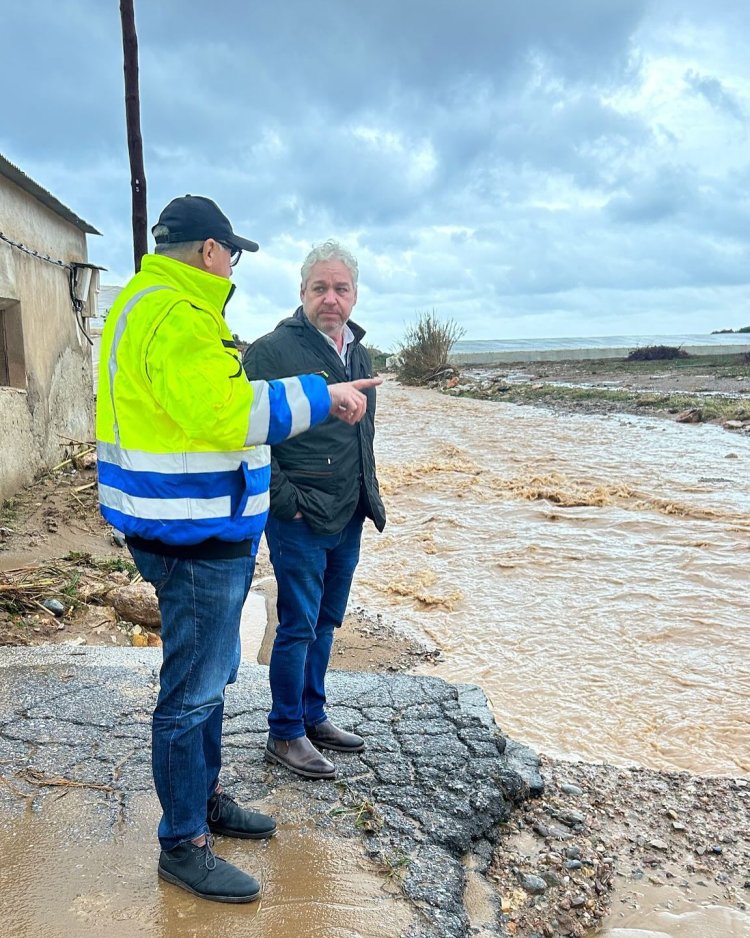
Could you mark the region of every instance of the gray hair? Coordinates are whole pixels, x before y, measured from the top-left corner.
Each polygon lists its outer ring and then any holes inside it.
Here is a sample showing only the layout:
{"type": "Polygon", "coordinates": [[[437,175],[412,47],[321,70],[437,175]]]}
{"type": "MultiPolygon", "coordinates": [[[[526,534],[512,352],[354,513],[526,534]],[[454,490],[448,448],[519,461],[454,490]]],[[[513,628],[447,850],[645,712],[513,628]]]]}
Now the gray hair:
{"type": "Polygon", "coordinates": [[[355,257],[337,241],[330,239],[313,247],[305,259],[301,268],[301,283],[304,290],[313,267],[317,262],[332,260],[337,260],[344,264],[351,274],[353,287],[357,288],[358,278],[358,263],[355,257]]]}
{"type": "MultiPolygon", "coordinates": [[[[185,262],[190,263],[194,254],[198,252],[204,242],[199,240],[198,241],[176,242],[165,242],[156,244],[154,250],[154,254],[166,256],[185,262]]],[[[152,231],[154,238],[169,234],[169,229],[163,225],[155,225],[152,231]]]]}

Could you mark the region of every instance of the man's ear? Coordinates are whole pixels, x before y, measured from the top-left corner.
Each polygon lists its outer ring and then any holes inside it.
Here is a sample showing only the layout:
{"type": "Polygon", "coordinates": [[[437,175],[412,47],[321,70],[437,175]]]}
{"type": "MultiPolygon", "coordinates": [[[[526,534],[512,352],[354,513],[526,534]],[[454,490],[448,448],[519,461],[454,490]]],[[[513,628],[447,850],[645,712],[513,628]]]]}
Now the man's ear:
{"type": "Polygon", "coordinates": [[[305,290],[304,284],[301,284],[300,289],[300,300],[302,303],[304,296],[304,288],[305,290]]]}
{"type": "Polygon", "coordinates": [[[201,255],[203,262],[203,267],[210,272],[215,265],[218,245],[213,239],[209,238],[203,244],[201,255]]]}

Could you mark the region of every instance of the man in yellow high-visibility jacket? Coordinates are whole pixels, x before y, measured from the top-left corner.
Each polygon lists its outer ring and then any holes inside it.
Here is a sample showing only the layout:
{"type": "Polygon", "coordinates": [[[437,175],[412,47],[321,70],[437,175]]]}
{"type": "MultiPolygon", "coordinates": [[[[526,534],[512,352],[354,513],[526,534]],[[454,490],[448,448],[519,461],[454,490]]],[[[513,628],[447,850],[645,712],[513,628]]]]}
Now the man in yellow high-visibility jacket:
{"type": "Polygon", "coordinates": [[[143,257],[141,269],[120,293],[107,319],[102,338],[97,409],[97,440],[100,503],[103,516],[124,535],[140,573],[156,587],[162,623],[163,660],[152,728],[152,761],[155,786],[161,804],[159,876],[203,898],[227,902],[250,902],[261,893],[257,880],[213,854],[210,833],[260,840],[273,835],[277,826],[272,818],[241,808],[219,784],[225,685],[235,681],[239,664],[239,617],[250,586],[269,503],[270,446],[303,432],[332,414],[352,425],[363,417],[367,402],[362,390],[380,382],[376,379],[328,385],[322,376],[312,374],[275,381],[247,381],[223,312],[233,292],[230,275],[243,250],[258,251],[256,242],[236,236],[227,218],[212,200],[190,195],[170,201],[154,227],[155,254],[143,257]]]}

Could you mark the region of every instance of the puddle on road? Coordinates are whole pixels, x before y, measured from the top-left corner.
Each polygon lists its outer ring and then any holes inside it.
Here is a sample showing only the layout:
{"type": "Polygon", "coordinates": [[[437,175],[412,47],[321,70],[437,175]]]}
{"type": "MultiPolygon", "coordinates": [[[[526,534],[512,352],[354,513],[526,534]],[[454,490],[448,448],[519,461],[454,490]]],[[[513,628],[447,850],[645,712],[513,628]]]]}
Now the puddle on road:
{"type": "Polygon", "coordinates": [[[601,933],[601,938],[750,938],[750,922],[746,913],[733,909],[708,903],[697,906],[680,897],[677,889],[661,888],[644,894],[638,909],[611,915],[601,933]]]}
{"type": "Polygon", "coordinates": [[[336,840],[309,828],[285,826],[281,814],[279,834],[269,842],[261,843],[216,839],[219,854],[261,879],[264,894],[259,902],[238,906],[206,902],[157,879],[158,848],[154,836],[159,811],[155,799],[143,796],[133,801],[124,829],[112,832],[110,808],[90,792],[69,791],[63,797],[47,796],[40,811],[9,817],[7,809],[0,825],[0,914],[3,935],[13,938],[160,938],[307,938],[311,935],[340,938],[396,938],[411,923],[411,913],[405,902],[387,893],[387,881],[363,856],[359,842],[336,840]]]}

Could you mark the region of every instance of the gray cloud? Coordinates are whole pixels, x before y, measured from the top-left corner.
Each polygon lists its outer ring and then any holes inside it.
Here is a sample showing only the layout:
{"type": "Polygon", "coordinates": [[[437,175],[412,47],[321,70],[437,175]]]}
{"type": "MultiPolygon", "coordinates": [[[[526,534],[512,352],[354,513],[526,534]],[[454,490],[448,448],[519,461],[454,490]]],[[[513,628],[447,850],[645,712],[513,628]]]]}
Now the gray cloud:
{"type": "Polygon", "coordinates": [[[701,75],[691,68],[685,73],[684,80],[693,93],[702,97],[712,106],[739,121],[744,122],[746,117],[744,109],[739,100],[725,88],[721,81],[715,77],[701,75]]]}
{"type": "MultiPolygon", "coordinates": [[[[374,340],[387,345],[417,309],[460,315],[472,338],[495,337],[512,330],[628,331],[622,318],[640,322],[639,302],[688,327],[714,328],[727,322],[721,303],[749,279],[750,170],[745,135],[750,69],[745,61],[750,15],[741,0],[716,0],[709,11],[697,0],[529,0],[526,4],[421,0],[372,4],[319,0],[314,9],[296,0],[227,1],[214,10],[190,0],[137,4],[143,129],[151,217],[174,195],[190,192],[211,195],[231,216],[236,229],[260,240],[262,252],[240,264],[231,314],[246,337],[270,327],[295,304],[299,262],[312,241],[339,236],[360,253],[362,280],[358,313],[374,340]],[[685,107],[702,108],[711,120],[710,133],[685,117],[685,107]],[[682,63],[677,88],[661,77],[661,62],[682,63]]],[[[124,124],[120,25],[117,5],[90,0],[32,0],[4,9],[4,73],[17,76],[17,89],[0,100],[0,150],[106,234],[90,243],[92,256],[123,280],[130,270],[130,191],[124,124]]]]}

